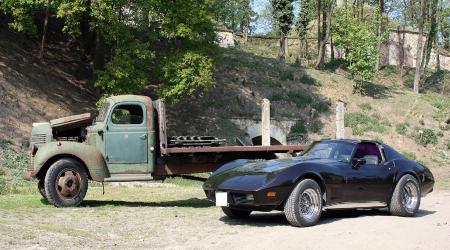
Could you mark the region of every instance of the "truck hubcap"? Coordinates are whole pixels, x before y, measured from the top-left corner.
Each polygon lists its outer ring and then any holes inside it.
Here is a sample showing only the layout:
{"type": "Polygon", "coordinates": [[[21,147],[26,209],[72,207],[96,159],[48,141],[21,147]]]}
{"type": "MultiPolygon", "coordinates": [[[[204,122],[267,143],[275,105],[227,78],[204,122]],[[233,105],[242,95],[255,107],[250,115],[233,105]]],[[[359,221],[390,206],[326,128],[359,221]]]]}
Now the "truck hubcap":
{"type": "Polygon", "coordinates": [[[70,199],[75,197],[79,194],[81,186],[81,178],[79,173],[75,171],[67,169],[66,169],[59,174],[56,180],[56,189],[57,191],[59,196],[66,199],[70,199]]]}

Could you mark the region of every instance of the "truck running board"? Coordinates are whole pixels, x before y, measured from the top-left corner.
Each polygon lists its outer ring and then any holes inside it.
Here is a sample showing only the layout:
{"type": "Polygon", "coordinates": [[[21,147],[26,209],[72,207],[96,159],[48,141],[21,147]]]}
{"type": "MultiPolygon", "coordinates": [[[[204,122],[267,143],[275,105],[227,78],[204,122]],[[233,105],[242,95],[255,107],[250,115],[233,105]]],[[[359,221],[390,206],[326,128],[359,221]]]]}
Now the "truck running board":
{"type": "Polygon", "coordinates": [[[141,181],[152,181],[154,180],[153,176],[152,176],[148,174],[115,174],[110,177],[105,179],[104,182],[122,182],[141,181]]]}

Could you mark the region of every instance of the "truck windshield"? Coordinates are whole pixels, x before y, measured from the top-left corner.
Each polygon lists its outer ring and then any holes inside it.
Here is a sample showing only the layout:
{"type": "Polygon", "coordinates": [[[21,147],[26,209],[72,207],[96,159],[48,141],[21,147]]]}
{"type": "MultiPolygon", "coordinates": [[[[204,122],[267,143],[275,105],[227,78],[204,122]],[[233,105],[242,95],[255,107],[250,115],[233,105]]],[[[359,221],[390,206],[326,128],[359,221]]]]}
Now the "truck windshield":
{"type": "Polygon", "coordinates": [[[313,159],[331,159],[340,161],[349,162],[354,148],[355,144],[347,142],[325,141],[321,141],[315,143],[306,151],[299,157],[306,160],[313,159]]]}
{"type": "Polygon", "coordinates": [[[102,106],[96,119],[96,122],[102,122],[104,121],[107,114],[108,108],[109,110],[110,103],[106,101],[105,101],[102,106]]]}

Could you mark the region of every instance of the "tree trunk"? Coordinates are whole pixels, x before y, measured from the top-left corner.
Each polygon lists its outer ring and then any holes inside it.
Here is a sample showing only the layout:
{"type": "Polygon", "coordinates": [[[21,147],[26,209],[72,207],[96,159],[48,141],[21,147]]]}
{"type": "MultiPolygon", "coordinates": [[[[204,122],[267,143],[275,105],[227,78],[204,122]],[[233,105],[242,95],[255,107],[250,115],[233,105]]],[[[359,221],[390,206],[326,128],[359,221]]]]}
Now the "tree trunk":
{"type": "Polygon", "coordinates": [[[46,37],[48,26],[48,20],[50,13],[50,0],[47,0],[46,11],[43,27],[43,30],[41,44],[39,55],[39,58],[42,59],[43,57],[44,50],[45,46],[46,37]]]}
{"type": "Polygon", "coordinates": [[[430,18],[429,25],[429,30],[426,37],[426,44],[424,52],[424,62],[422,66],[423,67],[422,71],[423,70],[428,66],[431,54],[432,47],[435,40],[436,30],[436,20],[437,4],[437,0],[433,0],[430,4],[430,9],[429,14],[430,12],[429,20],[430,18]]]}
{"type": "Polygon", "coordinates": [[[103,35],[101,31],[97,30],[96,33],[96,42],[94,60],[94,69],[96,70],[100,70],[104,69],[105,65],[105,43],[103,35]]]}
{"type": "Polygon", "coordinates": [[[326,22],[325,25],[323,32],[325,32],[324,35],[320,41],[318,57],[315,66],[317,68],[322,68],[324,63],[325,51],[325,47],[329,37],[331,25],[331,13],[333,4],[332,6],[331,2],[325,11],[324,9],[323,18],[323,22],[326,22]]]}
{"type": "Polygon", "coordinates": [[[424,19],[425,5],[424,0],[420,0],[420,8],[419,29],[419,35],[417,44],[416,63],[416,67],[414,81],[414,85],[413,89],[415,93],[419,93],[419,86],[423,72],[422,71],[422,65],[423,41],[423,33],[424,19]]]}
{"type": "Polygon", "coordinates": [[[308,38],[308,34],[306,31],[305,36],[305,49],[304,56],[306,59],[306,63],[308,67],[309,65],[309,45],[308,38]]]}
{"type": "Polygon", "coordinates": [[[284,64],[286,59],[286,52],[285,48],[286,44],[286,35],[282,32],[281,31],[281,35],[279,43],[280,47],[278,57],[279,61],[284,64]]]}
{"type": "MultiPolygon", "coordinates": [[[[379,8],[380,14],[379,12],[380,18],[378,25],[377,36],[380,38],[382,36],[383,30],[383,23],[384,5],[384,0],[379,0],[379,8]]],[[[380,40],[378,47],[379,54],[378,55],[378,61],[377,59],[376,64],[375,68],[378,73],[380,66],[380,56],[383,42],[380,40]]]]}
{"type": "Polygon", "coordinates": [[[397,27],[398,41],[399,39],[400,49],[400,77],[402,85],[404,86],[404,62],[405,58],[404,48],[405,30],[405,25],[403,25],[403,28],[401,34],[400,33],[400,26],[397,27]]]}
{"type": "Polygon", "coordinates": [[[289,51],[288,41],[289,42],[288,34],[286,34],[285,43],[285,47],[284,45],[285,51],[285,57],[288,58],[290,56],[289,51]]]}
{"type": "Polygon", "coordinates": [[[330,31],[330,52],[331,50],[330,54],[331,52],[330,59],[332,61],[336,60],[335,59],[334,45],[333,43],[332,34],[330,31]]]}
{"type": "Polygon", "coordinates": [[[322,38],[321,31],[321,14],[322,4],[322,0],[317,0],[317,33],[317,53],[319,53],[320,44],[321,36],[322,38]]]}
{"type": "Polygon", "coordinates": [[[303,53],[303,49],[304,41],[299,38],[298,40],[299,44],[299,48],[298,49],[296,58],[295,63],[299,66],[301,66],[303,54],[301,53],[303,53]]]}

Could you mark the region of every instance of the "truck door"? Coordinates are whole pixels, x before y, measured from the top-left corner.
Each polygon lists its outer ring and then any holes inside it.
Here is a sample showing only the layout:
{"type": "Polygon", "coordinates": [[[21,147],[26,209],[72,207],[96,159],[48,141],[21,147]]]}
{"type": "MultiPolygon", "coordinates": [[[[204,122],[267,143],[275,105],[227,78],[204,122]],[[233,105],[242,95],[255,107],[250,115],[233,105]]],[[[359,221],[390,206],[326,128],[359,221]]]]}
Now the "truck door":
{"type": "Polygon", "coordinates": [[[106,149],[106,156],[105,157],[111,174],[127,174],[148,173],[148,129],[146,123],[146,119],[145,104],[138,102],[127,102],[125,103],[119,103],[114,106],[110,115],[105,135],[106,149]]]}

